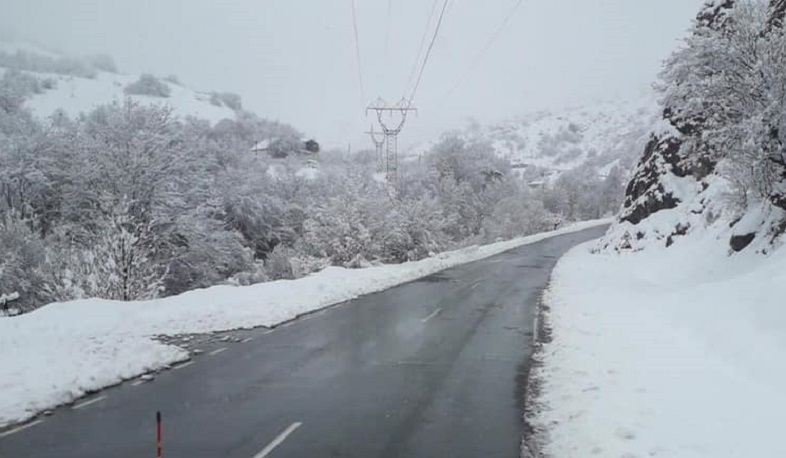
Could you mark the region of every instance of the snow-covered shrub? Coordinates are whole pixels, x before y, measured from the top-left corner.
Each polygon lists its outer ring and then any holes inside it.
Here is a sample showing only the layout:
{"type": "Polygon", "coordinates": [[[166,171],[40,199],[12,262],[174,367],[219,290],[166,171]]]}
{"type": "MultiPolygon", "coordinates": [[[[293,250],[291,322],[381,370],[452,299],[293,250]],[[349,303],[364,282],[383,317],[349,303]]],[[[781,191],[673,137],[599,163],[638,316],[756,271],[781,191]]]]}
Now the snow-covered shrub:
{"type": "Polygon", "coordinates": [[[372,237],[363,211],[351,195],[332,198],[323,208],[317,210],[304,224],[304,231],[303,242],[307,255],[329,258],[333,264],[343,265],[353,260],[360,254],[368,252],[373,243],[372,237]]]}
{"type": "Polygon", "coordinates": [[[555,161],[556,164],[562,164],[571,162],[576,160],[582,155],[583,151],[578,148],[570,148],[565,150],[559,155],[555,161]]]}
{"type": "Polygon", "coordinates": [[[291,238],[291,233],[283,222],[285,210],[282,202],[272,196],[254,196],[251,189],[242,190],[238,189],[239,193],[224,197],[223,218],[227,227],[242,234],[246,242],[253,250],[257,258],[264,258],[278,244],[291,238]]]}
{"type": "Polygon", "coordinates": [[[295,255],[295,251],[282,245],[277,245],[268,256],[264,263],[266,272],[271,280],[295,279],[295,273],[291,261],[295,255]]]}
{"type": "Polygon", "coordinates": [[[265,270],[264,263],[260,261],[256,263],[247,271],[241,272],[229,278],[226,283],[237,286],[248,286],[269,281],[271,281],[265,270]]]}
{"type": "Polygon", "coordinates": [[[229,92],[210,92],[210,103],[214,105],[219,107],[224,106],[231,109],[235,111],[242,111],[242,104],[241,97],[237,94],[229,92]]]}
{"type": "Polygon", "coordinates": [[[305,145],[301,138],[298,136],[287,135],[287,136],[275,138],[271,141],[268,150],[269,155],[274,158],[287,158],[290,154],[304,150],[305,145]]]}
{"type": "Polygon", "coordinates": [[[89,64],[83,60],[75,58],[65,57],[54,60],[51,72],[60,74],[92,79],[96,77],[97,73],[95,69],[89,64]]]}
{"type": "Polygon", "coordinates": [[[24,310],[36,305],[43,299],[42,290],[44,283],[40,269],[45,259],[45,248],[43,242],[30,228],[30,222],[23,219],[15,212],[0,212],[0,257],[0,294],[20,293],[20,298],[14,305],[24,310]]]}
{"type": "Polygon", "coordinates": [[[520,196],[515,196],[504,199],[497,204],[489,218],[484,221],[484,233],[487,241],[496,241],[500,239],[504,240],[554,229],[551,216],[542,203],[537,200],[520,196]]]}
{"type": "Polygon", "coordinates": [[[301,254],[297,252],[294,257],[290,258],[290,262],[294,278],[301,278],[322,270],[330,265],[330,261],[324,258],[310,256],[301,254]]]}
{"type": "Polygon", "coordinates": [[[412,238],[408,232],[406,226],[398,222],[394,222],[388,226],[386,231],[382,235],[380,250],[380,255],[381,259],[387,262],[396,263],[404,262],[412,259],[416,255],[412,254],[416,247],[412,238]]]}
{"type": "Polygon", "coordinates": [[[54,73],[85,78],[95,78],[97,73],[93,66],[83,60],[67,57],[52,57],[19,50],[15,53],[11,53],[0,51],[0,67],[5,67],[13,69],[42,73],[54,73]]]}
{"type": "Polygon", "coordinates": [[[113,57],[107,54],[96,54],[88,57],[88,61],[95,69],[111,73],[118,73],[118,69],[113,57]]]}
{"type": "Polygon", "coordinates": [[[96,291],[91,296],[124,301],[150,299],[158,297],[164,292],[164,281],[167,274],[168,262],[161,262],[160,252],[164,249],[156,235],[157,229],[154,223],[141,221],[125,212],[121,211],[102,222],[92,244],[89,257],[98,261],[93,264],[96,291]]]}
{"type": "Polygon", "coordinates": [[[169,295],[181,293],[190,289],[215,285],[236,274],[253,268],[253,251],[244,245],[243,237],[237,232],[226,230],[221,222],[213,217],[208,208],[199,208],[176,216],[176,222],[167,242],[172,252],[165,281],[165,294],[169,295]]]}
{"type": "Polygon", "coordinates": [[[180,79],[177,75],[173,74],[163,77],[163,80],[170,83],[180,86],[182,86],[182,83],[180,79]]]}
{"type": "Polygon", "coordinates": [[[87,233],[78,228],[61,227],[56,229],[46,240],[46,261],[41,270],[44,280],[43,291],[48,301],[60,302],[93,297],[102,297],[100,271],[97,264],[105,261],[97,257],[92,245],[94,238],[87,233]]]}
{"type": "Polygon", "coordinates": [[[142,95],[163,98],[168,98],[171,94],[171,90],[167,84],[151,74],[142,74],[137,81],[128,84],[124,89],[124,93],[128,95],[142,95]]]}
{"type": "Polygon", "coordinates": [[[17,111],[29,97],[42,91],[41,84],[37,78],[27,73],[14,69],[10,69],[5,72],[0,80],[0,108],[8,112],[13,111],[17,111]]]}
{"type": "Polygon", "coordinates": [[[52,90],[57,88],[57,80],[53,78],[49,77],[45,78],[44,78],[40,81],[40,85],[41,89],[46,90],[52,90]]]}
{"type": "Polygon", "coordinates": [[[563,157],[566,153],[576,149],[575,145],[579,144],[583,137],[581,129],[578,125],[571,123],[567,126],[561,126],[557,132],[552,134],[548,133],[542,136],[538,142],[538,148],[541,153],[546,156],[555,156],[559,158],[564,162],[570,160],[563,157]]]}

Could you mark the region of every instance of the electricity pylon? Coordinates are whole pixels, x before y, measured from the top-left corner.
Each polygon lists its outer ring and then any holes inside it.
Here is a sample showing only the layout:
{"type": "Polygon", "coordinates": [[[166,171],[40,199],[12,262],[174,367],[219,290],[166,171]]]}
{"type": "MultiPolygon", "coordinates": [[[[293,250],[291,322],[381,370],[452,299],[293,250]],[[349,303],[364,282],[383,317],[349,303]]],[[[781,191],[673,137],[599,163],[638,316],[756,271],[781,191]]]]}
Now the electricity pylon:
{"type": "Polygon", "coordinates": [[[376,111],[377,119],[385,136],[385,166],[386,178],[388,185],[394,193],[398,188],[398,135],[401,131],[410,112],[417,112],[416,108],[410,106],[406,99],[403,99],[394,105],[388,105],[383,99],[379,98],[376,102],[367,108],[367,113],[371,110],[376,111]],[[388,114],[389,122],[385,121],[384,114],[388,114]]]}
{"type": "Polygon", "coordinates": [[[386,142],[386,138],[384,136],[384,132],[381,139],[376,135],[379,133],[374,131],[373,123],[367,133],[370,137],[375,146],[376,161],[377,167],[377,173],[382,173],[385,169],[385,162],[384,147],[386,142]]]}

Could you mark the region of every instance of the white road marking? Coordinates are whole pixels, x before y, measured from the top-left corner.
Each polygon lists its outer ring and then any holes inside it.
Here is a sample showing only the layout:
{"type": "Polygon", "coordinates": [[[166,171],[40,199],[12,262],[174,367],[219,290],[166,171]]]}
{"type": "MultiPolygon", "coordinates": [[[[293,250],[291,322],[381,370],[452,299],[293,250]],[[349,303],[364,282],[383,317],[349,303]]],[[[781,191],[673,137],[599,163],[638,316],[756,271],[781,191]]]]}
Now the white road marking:
{"type": "Polygon", "coordinates": [[[4,432],[0,434],[0,438],[6,437],[24,430],[37,425],[43,422],[43,420],[36,420],[34,421],[4,432]]]}
{"type": "Polygon", "coordinates": [[[135,386],[137,386],[143,384],[147,382],[147,380],[136,380],[130,385],[135,386]]]}
{"type": "Polygon", "coordinates": [[[101,401],[105,399],[106,399],[107,396],[100,396],[100,397],[83,402],[79,404],[74,405],[72,408],[74,410],[78,410],[84,408],[101,401]]]}
{"type": "Polygon", "coordinates": [[[226,346],[221,348],[217,349],[210,352],[208,355],[213,356],[214,356],[223,352],[227,350],[226,346]]]}
{"type": "Polygon", "coordinates": [[[434,317],[441,312],[442,308],[438,308],[428,316],[420,321],[422,321],[424,323],[425,323],[434,317]]]}
{"type": "Polygon", "coordinates": [[[296,422],[292,424],[275,438],[275,439],[253,457],[254,458],[264,458],[268,456],[273,450],[286,440],[286,438],[303,424],[300,422],[296,422]]]}
{"type": "Polygon", "coordinates": [[[253,337],[249,337],[247,338],[246,338],[240,341],[240,343],[247,343],[253,340],[253,337]]]}
{"type": "Polygon", "coordinates": [[[189,361],[174,367],[173,370],[178,370],[189,366],[195,363],[196,362],[192,360],[190,361],[189,361]]]}
{"type": "Polygon", "coordinates": [[[477,288],[480,284],[480,282],[477,282],[471,286],[471,290],[473,290],[477,288]]]}

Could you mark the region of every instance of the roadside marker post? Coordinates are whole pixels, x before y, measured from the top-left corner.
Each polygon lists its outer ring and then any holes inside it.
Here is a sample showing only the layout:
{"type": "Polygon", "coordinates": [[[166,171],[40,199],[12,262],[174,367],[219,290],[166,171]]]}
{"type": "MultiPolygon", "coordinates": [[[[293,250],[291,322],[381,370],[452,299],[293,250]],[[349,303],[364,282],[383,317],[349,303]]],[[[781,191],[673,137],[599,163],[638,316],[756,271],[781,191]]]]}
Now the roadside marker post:
{"type": "Polygon", "coordinates": [[[162,416],[160,411],[156,412],[157,434],[157,458],[162,458],[162,416]]]}

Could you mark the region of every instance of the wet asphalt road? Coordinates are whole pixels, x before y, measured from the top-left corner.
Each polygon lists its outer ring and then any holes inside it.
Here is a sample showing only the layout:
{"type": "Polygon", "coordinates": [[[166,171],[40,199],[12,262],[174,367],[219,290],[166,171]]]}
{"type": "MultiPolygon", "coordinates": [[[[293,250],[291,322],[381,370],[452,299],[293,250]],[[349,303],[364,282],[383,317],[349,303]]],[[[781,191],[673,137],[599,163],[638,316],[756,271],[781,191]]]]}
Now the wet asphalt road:
{"type": "Polygon", "coordinates": [[[65,406],[28,429],[0,438],[0,458],[139,458],[155,456],[155,411],[163,412],[164,454],[165,458],[362,457],[519,457],[522,428],[523,400],[537,302],[557,259],[573,245],[602,235],[604,227],[551,239],[444,272],[305,317],[273,330],[259,329],[250,334],[253,340],[227,346],[225,351],[196,357],[193,364],[160,374],[152,382],[136,385],[129,382],[76,403],[100,399],[79,409],[65,406]]]}

